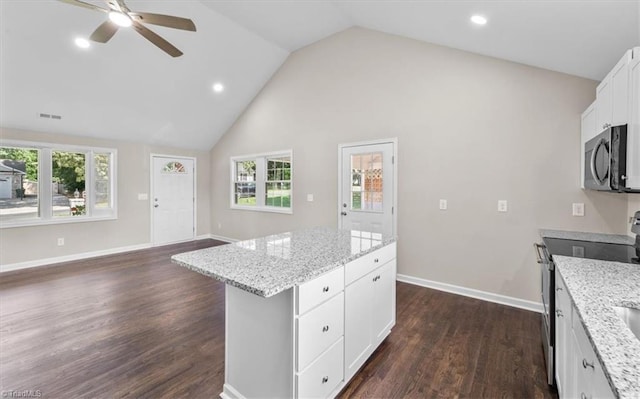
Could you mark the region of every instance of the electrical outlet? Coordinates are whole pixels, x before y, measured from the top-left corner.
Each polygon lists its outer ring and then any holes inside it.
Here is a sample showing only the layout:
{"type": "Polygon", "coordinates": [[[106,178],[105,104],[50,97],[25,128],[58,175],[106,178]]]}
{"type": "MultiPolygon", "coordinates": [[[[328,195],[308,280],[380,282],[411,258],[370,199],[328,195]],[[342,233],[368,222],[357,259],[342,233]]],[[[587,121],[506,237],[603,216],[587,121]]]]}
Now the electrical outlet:
{"type": "Polygon", "coordinates": [[[222,223],[218,222],[218,229],[222,229],[222,223]]]}
{"type": "Polygon", "coordinates": [[[307,194],[307,201],[309,202],[313,202],[314,200],[314,195],[312,194],[307,194]]]}
{"type": "Polygon", "coordinates": [[[579,216],[581,217],[585,215],[584,203],[573,203],[572,206],[572,215],[575,216],[579,216]]]}
{"type": "Polygon", "coordinates": [[[138,200],[148,200],[148,194],[146,193],[138,193],[138,200]]]}
{"type": "Polygon", "coordinates": [[[506,200],[498,200],[498,212],[507,212],[508,210],[508,201],[506,200]]]}
{"type": "Polygon", "coordinates": [[[65,239],[63,238],[58,238],[57,241],[57,245],[60,246],[64,246],[65,244],[65,239]]]}
{"type": "Polygon", "coordinates": [[[442,210],[447,210],[448,206],[448,201],[445,199],[440,199],[439,202],[439,209],[442,210]]]}

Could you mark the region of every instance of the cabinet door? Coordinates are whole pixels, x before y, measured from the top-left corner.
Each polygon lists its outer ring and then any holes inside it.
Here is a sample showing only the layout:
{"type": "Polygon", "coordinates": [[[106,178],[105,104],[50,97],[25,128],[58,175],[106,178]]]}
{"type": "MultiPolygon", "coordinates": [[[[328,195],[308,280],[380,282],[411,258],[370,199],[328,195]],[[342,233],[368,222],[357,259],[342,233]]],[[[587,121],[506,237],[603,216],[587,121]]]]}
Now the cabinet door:
{"type": "Polygon", "coordinates": [[[597,87],[596,94],[596,128],[598,134],[605,129],[611,124],[613,102],[612,101],[612,95],[611,76],[609,73],[605,78],[597,87]]]}
{"type": "Polygon", "coordinates": [[[627,124],[629,120],[628,108],[629,106],[629,63],[631,60],[631,50],[628,50],[620,61],[619,61],[611,72],[610,77],[612,109],[611,124],[615,126],[627,124]]]}
{"type": "Polygon", "coordinates": [[[395,278],[396,260],[394,259],[373,272],[369,276],[373,284],[374,299],[373,304],[373,326],[372,324],[374,341],[376,344],[382,341],[395,323],[395,289],[396,285],[395,278]]]}
{"type": "Polygon", "coordinates": [[[631,92],[630,97],[630,122],[628,126],[627,139],[627,172],[626,187],[636,189],[640,189],[640,47],[634,49],[635,57],[629,65],[630,73],[630,88],[631,92]]]}
{"type": "Polygon", "coordinates": [[[374,293],[374,288],[368,274],[345,288],[345,381],[349,380],[366,360],[373,344],[371,329],[372,321],[372,305],[374,293]]]}
{"type": "Polygon", "coordinates": [[[584,150],[585,148],[585,143],[597,135],[598,131],[596,127],[596,103],[595,101],[583,112],[581,120],[581,144],[580,148],[581,164],[580,174],[581,180],[581,188],[584,188],[585,154],[584,150]]]}

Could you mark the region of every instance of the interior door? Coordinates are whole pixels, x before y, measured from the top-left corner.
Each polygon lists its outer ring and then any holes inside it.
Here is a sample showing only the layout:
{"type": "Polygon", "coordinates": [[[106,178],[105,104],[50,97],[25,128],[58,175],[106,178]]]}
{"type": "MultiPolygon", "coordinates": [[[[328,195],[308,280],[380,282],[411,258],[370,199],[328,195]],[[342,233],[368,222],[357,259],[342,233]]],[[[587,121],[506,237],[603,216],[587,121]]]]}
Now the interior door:
{"type": "Polygon", "coordinates": [[[195,200],[194,184],[195,180],[195,167],[193,159],[158,156],[152,156],[152,179],[153,183],[152,196],[152,240],[154,245],[160,245],[194,239],[195,234],[195,224],[194,220],[195,200]]]}
{"type": "Polygon", "coordinates": [[[340,213],[339,226],[344,229],[366,231],[391,235],[395,233],[393,220],[394,204],[394,142],[387,142],[378,144],[347,146],[341,148],[341,162],[340,213]]]}

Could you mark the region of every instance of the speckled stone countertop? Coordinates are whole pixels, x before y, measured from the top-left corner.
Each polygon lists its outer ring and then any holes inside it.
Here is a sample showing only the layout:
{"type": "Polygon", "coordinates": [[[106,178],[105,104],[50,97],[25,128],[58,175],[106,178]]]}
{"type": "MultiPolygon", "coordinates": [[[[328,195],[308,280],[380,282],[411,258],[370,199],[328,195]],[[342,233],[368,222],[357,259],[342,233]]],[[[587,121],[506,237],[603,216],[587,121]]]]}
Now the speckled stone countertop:
{"type": "Polygon", "coordinates": [[[640,342],[617,315],[611,306],[621,306],[640,308],[640,266],[628,263],[610,262],[554,255],[553,260],[565,283],[596,354],[600,360],[614,393],[621,398],[640,398],[640,342]]]}
{"type": "Polygon", "coordinates": [[[634,245],[634,240],[632,237],[624,235],[602,234],[597,233],[579,232],[543,229],[539,231],[542,238],[555,238],[580,241],[601,242],[606,243],[628,245],[634,245]]]}
{"type": "Polygon", "coordinates": [[[394,242],[396,238],[374,233],[318,227],[279,234],[183,253],[172,256],[173,262],[205,275],[263,297],[269,297],[310,280],[368,253],[394,242]]]}

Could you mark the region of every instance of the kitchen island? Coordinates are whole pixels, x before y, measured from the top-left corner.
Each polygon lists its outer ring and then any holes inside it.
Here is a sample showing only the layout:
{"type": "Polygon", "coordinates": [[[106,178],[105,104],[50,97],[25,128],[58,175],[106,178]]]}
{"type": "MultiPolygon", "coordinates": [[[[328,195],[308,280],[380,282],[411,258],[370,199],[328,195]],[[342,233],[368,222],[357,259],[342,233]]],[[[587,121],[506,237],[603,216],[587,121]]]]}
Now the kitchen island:
{"type": "Polygon", "coordinates": [[[396,238],[374,233],[324,228],[310,228],[179,254],[172,257],[173,262],[226,283],[225,300],[225,381],[221,398],[276,397],[280,398],[331,397],[336,396],[395,326],[396,238]]]}

